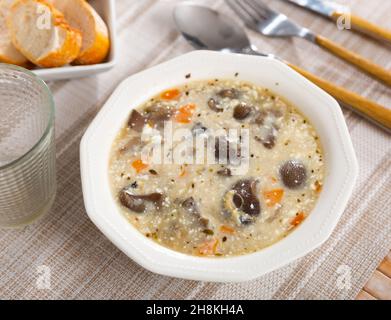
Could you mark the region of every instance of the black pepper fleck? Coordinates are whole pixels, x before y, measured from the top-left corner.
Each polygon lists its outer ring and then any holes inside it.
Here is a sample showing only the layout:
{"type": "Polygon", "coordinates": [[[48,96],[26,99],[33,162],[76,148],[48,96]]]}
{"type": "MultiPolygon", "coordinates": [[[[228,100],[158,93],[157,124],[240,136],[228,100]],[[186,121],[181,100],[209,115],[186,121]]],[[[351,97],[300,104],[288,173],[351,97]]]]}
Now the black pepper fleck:
{"type": "Polygon", "coordinates": [[[137,181],[136,181],[131,184],[131,188],[135,189],[139,187],[138,186],[137,181]]]}

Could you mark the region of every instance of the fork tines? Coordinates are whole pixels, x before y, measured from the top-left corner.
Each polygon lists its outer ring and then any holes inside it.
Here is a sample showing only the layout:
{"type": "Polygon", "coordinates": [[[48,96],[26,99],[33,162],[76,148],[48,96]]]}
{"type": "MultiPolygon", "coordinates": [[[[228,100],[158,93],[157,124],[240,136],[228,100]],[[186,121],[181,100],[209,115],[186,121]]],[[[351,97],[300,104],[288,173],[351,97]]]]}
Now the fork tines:
{"type": "Polygon", "coordinates": [[[231,8],[245,23],[249,27],[253,29],[257,27],[258,23],[262,23],[263,21],[267,20],[272,17],[276,13],[263,3],[258,0],[227,0],[227,3],[231,8]]]}

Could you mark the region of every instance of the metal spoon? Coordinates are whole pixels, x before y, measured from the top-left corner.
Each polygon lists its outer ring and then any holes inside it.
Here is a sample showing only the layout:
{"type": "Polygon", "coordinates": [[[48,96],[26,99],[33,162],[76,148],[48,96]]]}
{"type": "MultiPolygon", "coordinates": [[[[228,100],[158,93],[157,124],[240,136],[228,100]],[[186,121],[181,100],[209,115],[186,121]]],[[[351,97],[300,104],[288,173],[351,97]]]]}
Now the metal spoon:
{"type": "Polygon", "coordinates": [[[174,18],[178,28],[186,39],[197,49],[205,49],[219,51],[224,51],[236,53],[249,53],[264,56],[271,56],[257,52],[255,47],[251,44],[249,39],[243,28],[232,21],[232,19],[209,8],[187,2],[176,5],[174,12],[174,18]]]}
{"type": "MultiPolygon", "coordinates": [[[[184,37],[197,49],[206,49],[218,51],[237,53],[256,55],[282,60],[273,55],[269,54],[260,53],[254,45],[252,45],[247,35],[242,27],[234,22],[231,18],[207,7],[202,6],[187,2],[176,5],[174,12],[174,19],[178,28],[184,37]]],[[[343,103],[389,132],[391,132],[391,111],[375,102],[325,80],[285,61],[282,61],[343,103]]]]}

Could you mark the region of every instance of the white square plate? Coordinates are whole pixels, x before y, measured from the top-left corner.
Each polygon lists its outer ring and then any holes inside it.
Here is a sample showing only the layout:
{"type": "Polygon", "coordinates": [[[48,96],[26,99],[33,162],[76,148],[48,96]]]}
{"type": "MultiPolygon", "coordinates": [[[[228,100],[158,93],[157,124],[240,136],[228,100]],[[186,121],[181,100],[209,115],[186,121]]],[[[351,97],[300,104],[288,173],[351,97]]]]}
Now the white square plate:
{"type": "Polygon", "coordinates": [[[93,65],[75,66],[70,65],[57,68],[45,68],[32,70],[37,76],[46,81],[61,80],[89,76],[109,70],[115,65],[116,59],[116,43],[115,20],[115,0],[91,0],[90,3],[97,11],[108,26],[111,44],[110,52],[105,62],[93,65]]]}

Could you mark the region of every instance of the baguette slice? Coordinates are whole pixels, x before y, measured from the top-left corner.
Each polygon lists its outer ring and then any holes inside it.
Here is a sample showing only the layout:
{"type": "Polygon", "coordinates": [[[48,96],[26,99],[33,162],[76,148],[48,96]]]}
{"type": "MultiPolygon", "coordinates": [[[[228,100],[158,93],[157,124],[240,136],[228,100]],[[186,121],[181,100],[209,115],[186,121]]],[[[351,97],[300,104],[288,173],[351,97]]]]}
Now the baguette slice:
{"type": "Polygon", "coordinates": [[[72,27],[81,31],[83,40],[80,54],[74,62],[76,64],[96,64],[102,62],[108,54],[110,47],[110,43],[108,29],[105,23],[92,6],[86,0],[50,0],[58,10],[62,12],[69,23],[72,27]]]}
{"type": "Polygon", "coordinates": [[[61,67],[74,61],[79,54],[82,42],[81,35],[79,31],[70,27],[62,14],[50,4],[44,0],[18,0],[11,8],[10,14],[8,18],[8,23],[11,33],[13,43],[16,48],[33,63],[41,67],[61,67]]]}
{"type": "Polygon", "coordinates": [[[0,62],[1,62],[23,66],[28,66],[28,61],[25,56],[22,55],[15,47],[12,42],[10,33],[7,24],[7,17],[9,14],[10,8],[15,0],[0,0],[0,62]]]}

